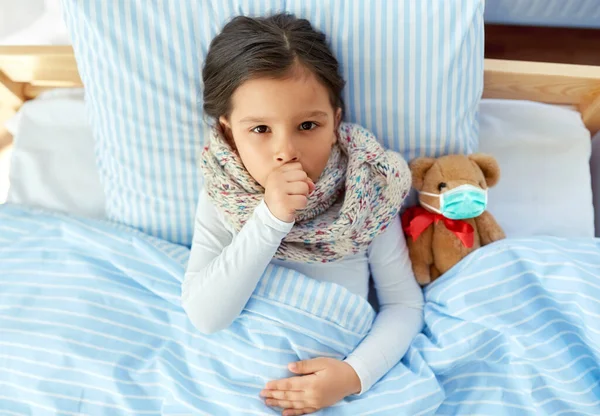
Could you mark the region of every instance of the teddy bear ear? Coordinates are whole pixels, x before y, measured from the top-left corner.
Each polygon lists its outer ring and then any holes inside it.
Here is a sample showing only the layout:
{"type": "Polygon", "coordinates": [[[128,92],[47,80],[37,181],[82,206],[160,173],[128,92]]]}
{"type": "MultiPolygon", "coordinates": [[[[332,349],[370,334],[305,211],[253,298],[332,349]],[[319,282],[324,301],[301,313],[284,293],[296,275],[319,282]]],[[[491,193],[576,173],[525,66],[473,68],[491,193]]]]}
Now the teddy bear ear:
{"type": "Polygon", "coordinates": [[[419,157],[412,160],[409,165],[410,167],[412,178],[412,183],[414,188],[420,192],[423,188],[424,184],[424,179],[425,175],[430,168],[435,164],[436,160],[435,158],[425,157],[419,157]]]}
{"type": "Polygon", "coordinates": [[[480,168],[483,173],[488,187],[492,187],[496,185],[500,178],[500,169],[499,165],[493,156],[485,154],[479,153],[475,153],[468,156],[468,158],[476,164],[480,168]]]}

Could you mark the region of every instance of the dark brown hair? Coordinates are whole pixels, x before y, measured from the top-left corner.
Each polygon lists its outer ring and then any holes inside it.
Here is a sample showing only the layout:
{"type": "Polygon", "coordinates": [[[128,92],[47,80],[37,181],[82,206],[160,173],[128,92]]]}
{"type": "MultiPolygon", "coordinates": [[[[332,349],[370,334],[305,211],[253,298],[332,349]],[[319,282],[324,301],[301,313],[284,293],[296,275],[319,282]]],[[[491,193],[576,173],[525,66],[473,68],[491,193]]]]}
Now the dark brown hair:
{"type": "Polygon", "coordinates": [[[290,14],[278,14],[268,17],[252,18],[244,16],[237,16],[225,25],[221,33],[212,40],[203,69],[204,94],[203,98],[205,114],[215,119],[229,115],[231,111],[231,97],[235,90],[244,82],[250,79],[265,77],[282,78],[288,76],[298,64],[311,71],[328,90],[332,106],[344,110],[342,92],[345,82],[339,72],[339,64],[327,44],[325,35],[314,29],[308,20],[297,18],[290,14]]]}

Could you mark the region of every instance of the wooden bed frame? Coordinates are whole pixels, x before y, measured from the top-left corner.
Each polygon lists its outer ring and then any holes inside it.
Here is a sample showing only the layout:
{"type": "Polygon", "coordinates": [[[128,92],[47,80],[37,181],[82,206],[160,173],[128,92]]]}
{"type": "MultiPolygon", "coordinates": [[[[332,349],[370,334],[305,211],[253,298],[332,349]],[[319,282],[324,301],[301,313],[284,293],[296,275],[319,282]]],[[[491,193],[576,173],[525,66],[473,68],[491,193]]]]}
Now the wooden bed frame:
{"type": "MultiPolygon", "coordinates": [[[[483,98],[521,99],[554,104],[574,105],[580,112],[584,123],[593,135],[600,130],[600,67],[593,66],[517,61],[485,59],[483,98]]],[[[0,105],[14,111],[24,102],[37,96],[45,90],[60,87],[78,87],[82,86],[72,48],[68,46],[0,46],[0,105]]]]}

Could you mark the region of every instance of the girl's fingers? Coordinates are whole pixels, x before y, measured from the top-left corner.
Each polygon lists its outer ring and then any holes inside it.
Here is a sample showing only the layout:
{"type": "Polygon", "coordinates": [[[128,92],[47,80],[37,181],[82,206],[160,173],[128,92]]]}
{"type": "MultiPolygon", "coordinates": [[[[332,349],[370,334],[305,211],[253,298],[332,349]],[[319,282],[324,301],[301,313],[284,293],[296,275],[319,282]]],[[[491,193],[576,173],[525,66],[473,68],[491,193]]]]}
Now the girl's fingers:
{"type": "Polygon", "coordinates": [[[313,408],[306,408],[302,409],[286,409],[281,413],[285,416],[288,416],[301,415],[313,413],[317,411],[317,409],[313,408]]]}
{"type": "Polygon", "coordinates": [[[296,169],[298,170],[293,170],[283,173],[283,178],[288,182],[303,181],[307,181],[308,179],[306,172],[300,169],[296,169]]]}
{"type": "Polygon", "coordinates": [[[287,184],[286,189],[286,193],[289,195],[303,195],[305,196],[309,194],[309,185],[304,181],[299,181],[297,182],[292,182],[287,184]]]}
{"type": "Polygon", "coordinates": [[[315,190],[316,186],[313,181],[309,178],[307,180],[309,187],[309,194],[310,194],[315,190]]]}
{"type": "Polygon", "coordinates": [[[300,162],[290,162],[283,165],[279,168],[281,172],[287,172],[297,170],[304,172],[302,166],[300,162]]]}
{"type": "Polygon", "coordinates": [[[283,400],[271,399],[267,399],[266,402],[267,405],[273,407],[277,407],[287,409],[304,409],[306,405],[307,404],[303,401],[295,401],[283,400]]]}
{"type": "Polygon", "coordinates": [[[308,377],[300,376],[293,377],[284,379],[269,381],[265,387],[269,390],[275,390],[298,391],[304,391],[306,386],[310,386],[309,381],[307,378],[308,377]]]}
{"type": "Polygon", "coordinates": [[[264,390],[259,394],[263,397],[271,399],[285,400],[294,401],[302,401],[305,397],[305,393],[302,391],[297,391],[275,390],[264,390]]]}

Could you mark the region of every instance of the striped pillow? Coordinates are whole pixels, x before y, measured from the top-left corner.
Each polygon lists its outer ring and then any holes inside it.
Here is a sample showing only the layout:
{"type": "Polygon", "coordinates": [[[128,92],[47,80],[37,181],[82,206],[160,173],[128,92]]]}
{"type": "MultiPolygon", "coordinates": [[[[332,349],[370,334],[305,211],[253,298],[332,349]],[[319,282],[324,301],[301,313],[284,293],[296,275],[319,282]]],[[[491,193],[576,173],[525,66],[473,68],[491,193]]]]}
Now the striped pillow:
{"type": "Polygon", "coordinates": [[[112,3],[104,0],[63,0],[65,14],[82,79],[86,88],[92,126],[97,142],[97,160],[107,200],[107,214],[110,218],[172,242],[189,245],[191,241],[196,202],[202,181],[197,158],[207,136],[202,110],[201,69],[210,41],[228,19],[237,14],[257,15],[285,10],[306,18],[328,35],[331,46],[340,61],[347,84],[344,97],[347,107],[347,121],[359,123],[374,132],[384,145],[400,152],[408,159],[421,155],[436,155],[455,152],[467,153],[476,150],[478,130],[475,113],[483,87],[483,18],[484,0],[394,0],[373,2],[361,0],[230,0],[226,2],[203,0],[160,1],[156,0],[131,0],[112,3]]]}

